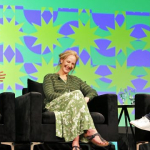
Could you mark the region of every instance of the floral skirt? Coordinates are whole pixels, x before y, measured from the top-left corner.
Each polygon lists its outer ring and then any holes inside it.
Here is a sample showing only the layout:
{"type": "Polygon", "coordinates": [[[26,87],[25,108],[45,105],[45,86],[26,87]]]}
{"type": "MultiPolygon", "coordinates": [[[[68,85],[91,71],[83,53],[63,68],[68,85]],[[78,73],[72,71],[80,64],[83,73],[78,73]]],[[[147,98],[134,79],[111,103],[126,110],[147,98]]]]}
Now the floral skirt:
{"type": "Polygon", "coordinates": [[[69,93],[66,93],[55,99],[50,102],[51,103],[46,104],[46,108],[50,111],[52,111],[55,113],[56,121],[56,136],[60,137],[65,139],[66,143],[68,141],[73,141],[79,134],[80,136],[81,134],[80,139],[82,142],[89,142],[81,135],[83,134],[85,130],[91,129],[95,129],[95,127],[91,116],[88,109],[87,104],[81,91],[77,90],[69,93]]]}

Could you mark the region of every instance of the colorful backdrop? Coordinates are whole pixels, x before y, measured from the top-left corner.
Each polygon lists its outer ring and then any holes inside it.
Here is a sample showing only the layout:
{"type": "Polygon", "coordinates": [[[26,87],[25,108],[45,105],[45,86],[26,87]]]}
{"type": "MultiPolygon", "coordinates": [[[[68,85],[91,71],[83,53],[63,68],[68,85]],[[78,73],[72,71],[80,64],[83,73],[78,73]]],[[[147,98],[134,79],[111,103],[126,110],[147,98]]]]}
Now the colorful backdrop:
{"type": "MultiPolygon", "coordinates": [[[[0,83],[0,92],[10,91],[15,92],[17,96],[21,95],[21,91],[23,87],[27,87],[27,79],[29,78],[42,83],[45,74],[56,72],[56,66],[58,63],[58,55],[62,52],[69,49],[75,50],[79,54],[80,58],[77,64],[77,68],[73,74],[83,79],[96,90],[99,94],[108,93],[119,93],[120,88],[136,89],[136,93],[149,93],[150,89],[150,24],[150,12],[148,6],[150,6],[150,2],[148,1],[124,1],[120,2],[116,1],[107,1],[107,3],[99,0],[80,1],[78,0],[74,2],[70,0],[58,1],[60,0],[52,1],[48,0],[42,1],[33,1],[35,0],[19,2],[15,0],[11,1],[0,1],[0,70],[7,74],[3,83],[0,83]]],[[[131,119],[134,119],[134,109],[129,109],[131,119]]],[[[122,104],[122,101],[118,95],[118,104],[122,104]]],[[[128,99],[125,104],[131,104],[128,99]]],[[[124,125],[124,121],[122,120],[120,125],[124,125]]]]}

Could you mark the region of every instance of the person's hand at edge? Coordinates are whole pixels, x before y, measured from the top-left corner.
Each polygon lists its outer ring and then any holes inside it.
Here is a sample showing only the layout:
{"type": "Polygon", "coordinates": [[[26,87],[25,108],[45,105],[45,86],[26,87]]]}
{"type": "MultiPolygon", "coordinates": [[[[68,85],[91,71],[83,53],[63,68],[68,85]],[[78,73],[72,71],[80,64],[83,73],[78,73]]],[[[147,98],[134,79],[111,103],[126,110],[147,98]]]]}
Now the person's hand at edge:
{"type": "Polygon", "coordinates": [[[3,82],[3,79],[5,79],[5,75],[7,75],[2,72],[4,71],[0,71],[0,82],[3,82]]]}

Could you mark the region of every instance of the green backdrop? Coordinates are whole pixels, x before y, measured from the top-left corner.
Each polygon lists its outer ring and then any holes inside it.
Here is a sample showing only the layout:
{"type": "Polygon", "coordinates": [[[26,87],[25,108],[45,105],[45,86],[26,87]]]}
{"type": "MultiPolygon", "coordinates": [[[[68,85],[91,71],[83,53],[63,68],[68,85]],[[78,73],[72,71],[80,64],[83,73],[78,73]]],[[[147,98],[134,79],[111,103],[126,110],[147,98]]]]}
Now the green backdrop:
{"type": "MultiPolygon", "coordinates": [[[[15,92],[17,96],[21,95],[21,91],[23,87],[27,87],[27,79],[29,78],[42,83],[44,74],[56,72],[56,66],[58,63],[58,54],[68,49],[74,50],[79,54],[80,58],[77,64],[77,68],[73,74],[83,79],[96,90],[99,94],[110,93],[119,93],[120,88],[135,89],[137,93],[149,93],[150,89],[150,36],[150,0],[144,0],[140,1],[134,0],[130,1],[110,0],[105,1],[99,0],[52,0],[39,1],[35,0],[27,0],[21,1],[13,0],[0,1],[0,70],[3,70],[7,74],[4,82],[0,84],[0,92],[8,91],[15,92]]],[[[134,119],[134,109],[129,109],[131,119],[134,119]]],[[[122,101],[118,95],[118,104],[122,104],[122,101]]],[[[126,100],[125,104],[130,104],[130,100],[126,100]]],[[[122,118],[120,125],[124,125],[124,122],[122,118]]]]}

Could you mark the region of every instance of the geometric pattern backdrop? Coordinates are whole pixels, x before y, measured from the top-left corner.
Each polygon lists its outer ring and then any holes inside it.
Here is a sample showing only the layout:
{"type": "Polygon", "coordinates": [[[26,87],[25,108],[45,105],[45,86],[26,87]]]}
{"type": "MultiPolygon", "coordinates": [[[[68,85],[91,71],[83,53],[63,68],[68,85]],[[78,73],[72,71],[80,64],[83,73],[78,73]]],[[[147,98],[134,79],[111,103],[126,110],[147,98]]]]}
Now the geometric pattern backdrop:
{"type": "MultiPolygon", "coordinates": [[[[73,74],[84,80],[95,89],[96,89],[99,94],[108,93],[114,93],[118,94],[120,88],[136,89],[137,94],[142,92],[149,93],[150,91],[150,12],[116,11],[112,13],[93,12],[92,9],[66,8],[59,8],[54,10],[52,7],[42,7],[39,9],[25,9],[24,6],[16,5],[0,5],[0,70],[7,74],[3,83],[0,83],[0,92],[8,91],[15,92],[17,96],[21,95],[21,89],[27,86],[27,77],[42,83],[44,75],[48,73],[53,73],[57,71],[56,67],[59,61],[58,56],[60,53],[68,49],[71,49],[76,51],[80,57],[75,70],[73,74]]],[[[132,119],[134,116],[134,109],[128,109],[132,119]]],[[[118,103],[121,104],[122,100],[118,97],[118,103]]],[[[123,119],[120,125],[124,124],[123,119]]],[[[130,100],[125,102],[130,104],[130,100]]]]}

